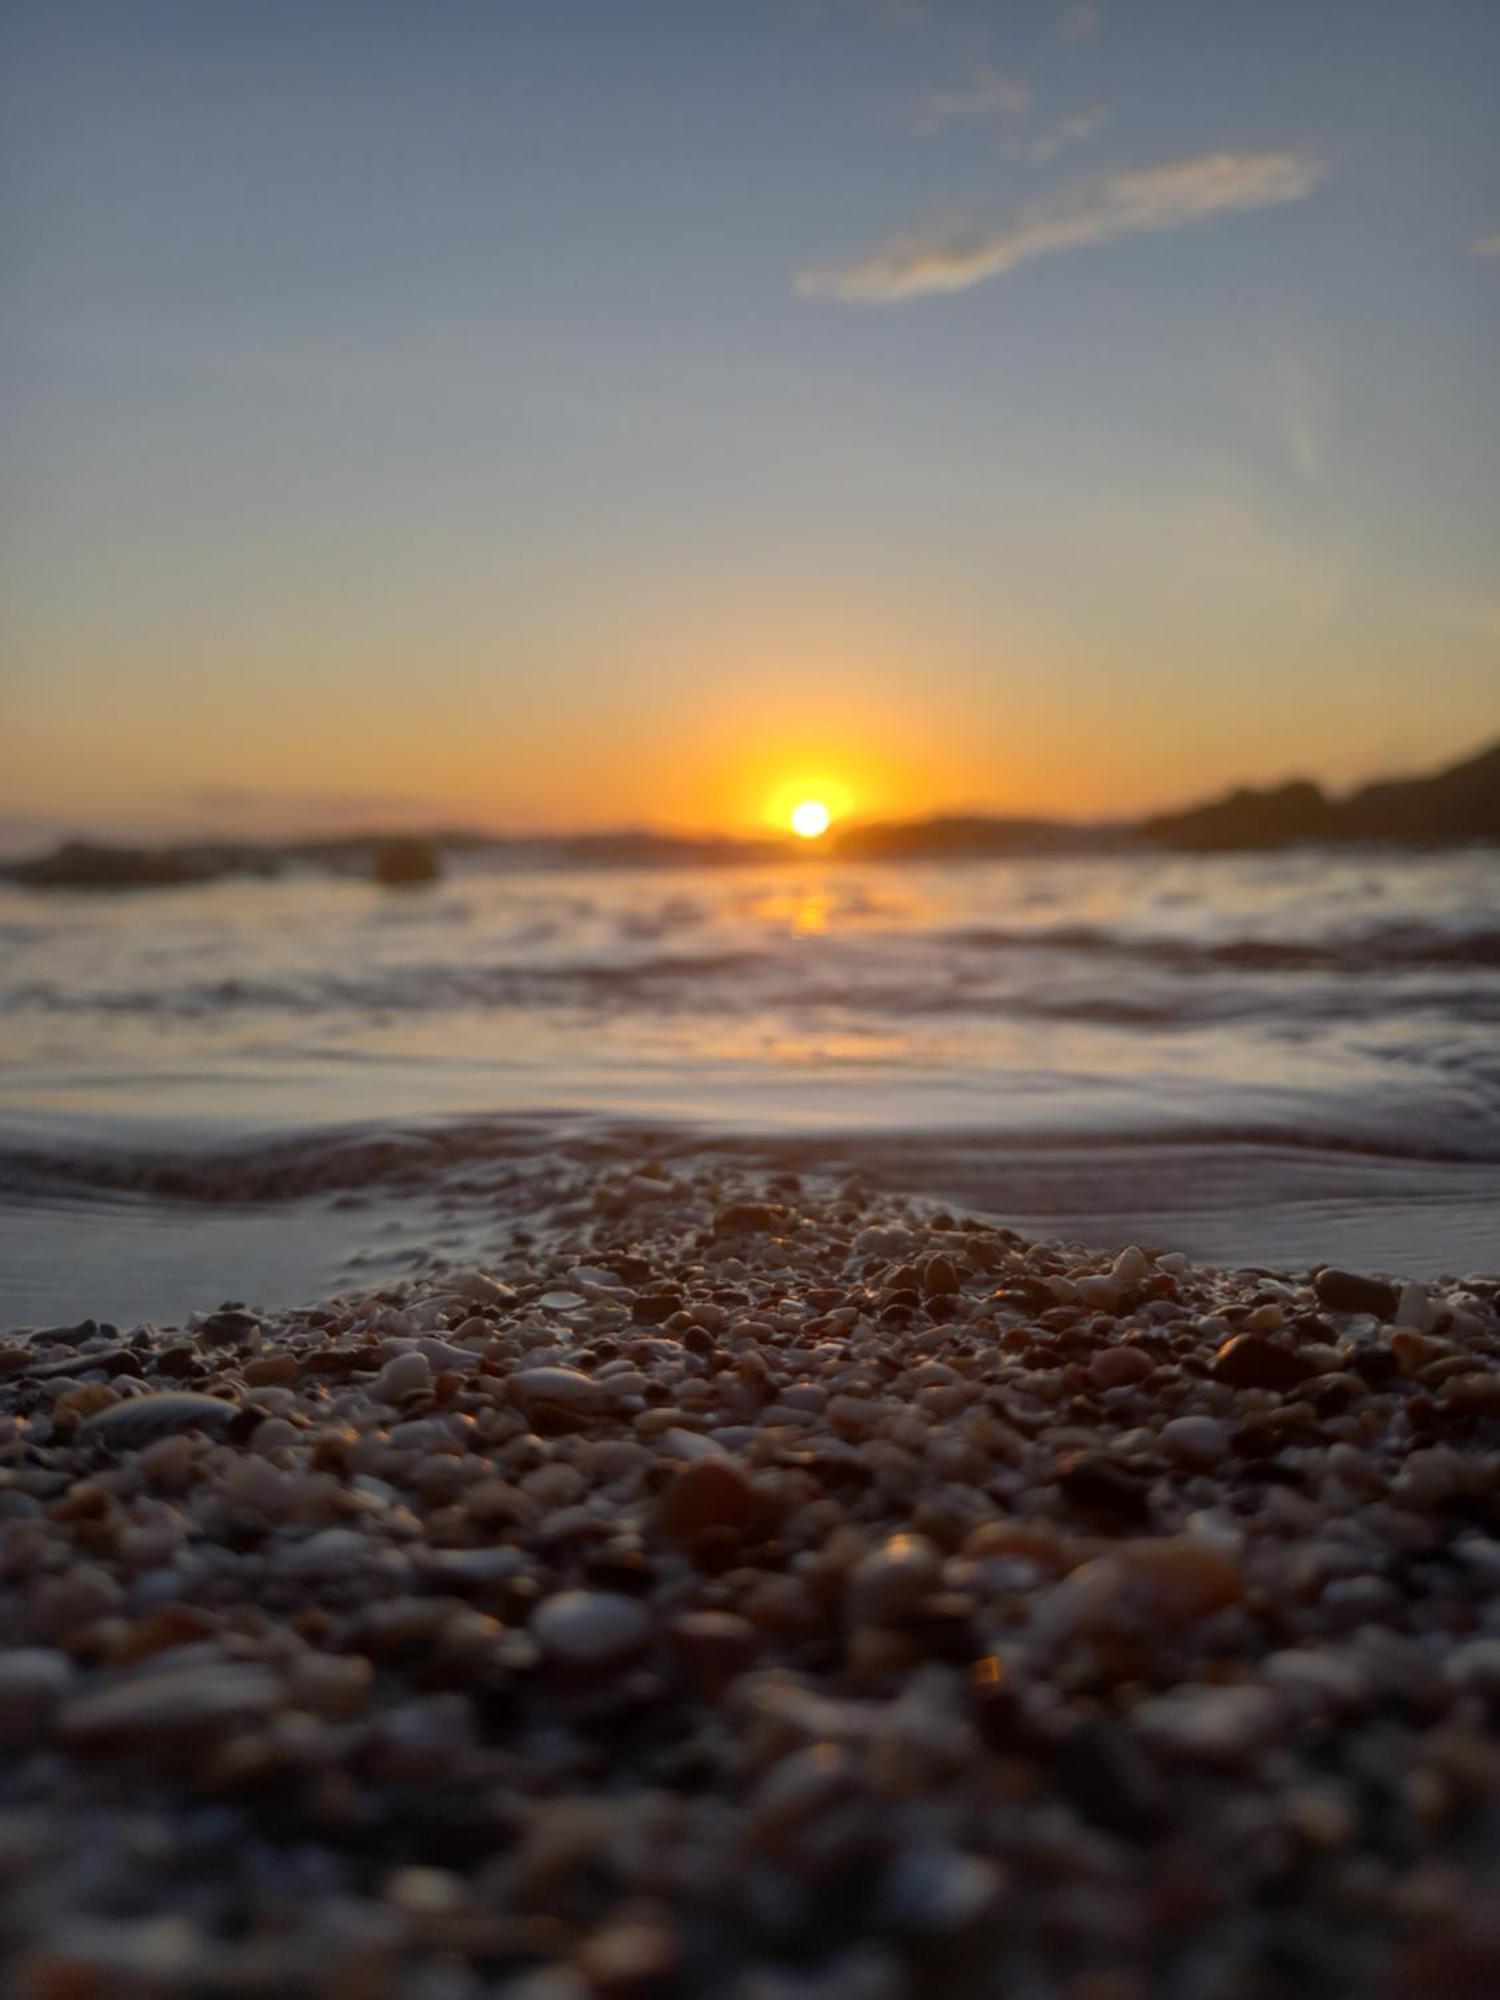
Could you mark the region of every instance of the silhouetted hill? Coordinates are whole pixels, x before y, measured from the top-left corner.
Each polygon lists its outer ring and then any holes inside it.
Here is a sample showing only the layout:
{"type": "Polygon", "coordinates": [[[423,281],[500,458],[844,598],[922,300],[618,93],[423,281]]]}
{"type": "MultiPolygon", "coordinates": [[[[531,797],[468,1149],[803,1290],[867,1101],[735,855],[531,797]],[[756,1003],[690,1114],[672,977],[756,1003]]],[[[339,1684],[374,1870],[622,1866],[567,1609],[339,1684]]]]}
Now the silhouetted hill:
{"type": "Polygon", "coordinates": [[[1141,823],[1140,831],[1145,838],[1170,846],[1192,850],[1252,849],[1292,842],[1334,839],[1337,808],[1312,781],[1294,781],[1268,789],[1238,788],[1225,797],[1173,813],[1154,816],[1141,823]]]}
{"type": "Polygon", "coordinates": [[[1143,820],[1138,831],[1152,842],[1192,850],[1258,849],[1308,841],[1385,841],[1412,844],[1444,844],[1475,841],[1500,842],[1500,742],[1475,756],[1427,777],[1379,780],[1342,799],[1331,799],[1310,781],[1296,781],[1268,789],[1237,789],[1222,799],[1143,820]]]}
{"type": "Polygon", "coordinates": [[[1039,819],[1011,819],[979,815],[941,816],[917,821],[873,823],[838,829],[830,838],[829,847],[843,859],[857,860],[977,858],[1020,851],[1043,852],[1100,846],[1126,831],[1122,828],[1096,828],[1039,819]]]}
{"type": "MultiPolygon", "coordinates": [[[[515,838],[457,828],[401,838],[430,851],[434,871],[444,856],[473,851],[510,866],[721,866],[762,864],[790,858],[868,861],[975,859],[1008,854],[1096,851],[1147,844],[1188,851],[1256,850],[1304,842],[1368,841],[1432,845],[1500,841],[1500,742],[1471,758],[1427,777],[1381,780],[1338,800],[1305,779],[1266,788],[1239,788],[1217,799],[1135,822],[1097,825],[970,814],[843,826],[815,845],[783,837],[684,836],[642,831],[515,838]]],[[[121,889],[195,884],[230,875],[274,875],[292,865],[369,878],[396,836],[373,832],[307,841],[252,843],[196,842],[146,849],[73,839],[41,857],[0,867],[0,876],[34,888],[121,889]]]]}
{"type": "Polygon", "coordinates": [[[1368,785],[1345,802],[1341,810],[1347,837],[1423,842],[1500,840],[1500,746],[1500,741],[1478,755],[1428,778],[1386,780],[1368,785]]]}

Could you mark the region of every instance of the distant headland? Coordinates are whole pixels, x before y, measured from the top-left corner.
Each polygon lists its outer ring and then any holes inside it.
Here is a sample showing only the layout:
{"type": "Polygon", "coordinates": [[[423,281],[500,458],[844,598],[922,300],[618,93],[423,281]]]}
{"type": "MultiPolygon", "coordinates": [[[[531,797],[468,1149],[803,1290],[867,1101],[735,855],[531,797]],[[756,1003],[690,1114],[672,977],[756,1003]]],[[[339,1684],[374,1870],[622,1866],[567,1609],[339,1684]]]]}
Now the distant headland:
{"type": "Polygon", "coordinates": [[[1385,778],[1338,797],[1309,780],[1233,790],[1216,799],[1134,820],[1092,823],[974,814],[837,826],[812,849],[787,837],[680,836],[648,830],[519,837],[454,827],[397,836],[386,830],[299,841],[262,842],[206,841],[139,847],[83,839],[67,840],[43,855],[0,865],[0,878],[37,889],[127,889],[200,884],[235,875],[268,877],[306,868],[385,881],[432,879],[446,857],[479,853],[511,865],[599,867],[760,865],[797,855],[856,861],[923,861],[984,858],[1009,854],[1161,849],[1179,852],[1257,851],[1296,845],[1352,842],[1428,846],[1500,842],[1500,745],[1498,741],[1476,755],[1426,776],[1385,778]],[[395,848],[431,857],[431,869],[390,871],[395,848]]]}

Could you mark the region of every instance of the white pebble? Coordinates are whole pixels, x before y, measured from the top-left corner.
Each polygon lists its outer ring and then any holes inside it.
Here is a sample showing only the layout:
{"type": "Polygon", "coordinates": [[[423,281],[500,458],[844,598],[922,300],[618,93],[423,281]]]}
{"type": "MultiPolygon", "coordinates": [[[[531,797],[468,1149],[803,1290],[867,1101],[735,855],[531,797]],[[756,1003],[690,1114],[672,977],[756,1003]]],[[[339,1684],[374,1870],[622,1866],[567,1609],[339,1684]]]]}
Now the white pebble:
{"type": "Polygon", "coordinates": [[[1112,1265],[1112,1276],[1119,1285],[1126,1286],[1142,1283],[1151,1273],[1151,1263],[1143,1251],[1137,1245],[1128,1245],[1119,1252],[1112,1265]]]}
{"type": "Polygon", "coordinates": [[[530,1632],[544,1653],[565,1666],[600,1667],[619,1661],[642,1649],[650,1637],[652,1623],[650,1614],[637,1600],[615,1593],[570,1589],[546,1599],[537,1609],[531,1621],[530,1632]]]}
{"type": "Polygon", "coordinates": [[[372,1386],[371,1393],[376,1399],[389,1405],[398,1404],[410,1395],[430,1390],[432,1383],[431,1366],[425,1354],[414,1351],[399,1355],[385,1365],[372,1386]]]}

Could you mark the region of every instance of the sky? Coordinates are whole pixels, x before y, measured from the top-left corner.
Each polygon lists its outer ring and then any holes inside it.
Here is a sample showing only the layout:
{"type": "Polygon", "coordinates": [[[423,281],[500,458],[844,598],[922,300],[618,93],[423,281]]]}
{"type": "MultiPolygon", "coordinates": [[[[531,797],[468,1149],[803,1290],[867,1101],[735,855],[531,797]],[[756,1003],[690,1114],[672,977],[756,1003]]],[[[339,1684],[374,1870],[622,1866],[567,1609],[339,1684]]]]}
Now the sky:
{"type": "Polygon", "coordinates": [[[1333,785],[1442,763],[1500,734],[1500,5],[1456,0],[564,0],[8,0],[0,30],[0,831],[13,846],[57,835],[259,834],[378,824],[752,829],[805,794],[862,817],[960,809],[1107,817],[1301,773],[1333,785]]]}

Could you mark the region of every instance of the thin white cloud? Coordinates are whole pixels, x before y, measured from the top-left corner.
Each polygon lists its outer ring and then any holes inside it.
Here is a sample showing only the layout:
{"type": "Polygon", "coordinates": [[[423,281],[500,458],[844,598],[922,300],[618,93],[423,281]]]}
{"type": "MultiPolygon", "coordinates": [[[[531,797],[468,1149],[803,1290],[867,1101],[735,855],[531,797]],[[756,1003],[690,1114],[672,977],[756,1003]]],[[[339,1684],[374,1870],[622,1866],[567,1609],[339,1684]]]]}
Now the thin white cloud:
{"type": "Polygon", "coordinates": [[[1320,162],[1298,151],[1199,155],[1141,170],[1118,173],[999,218],[969,215],[894,236],[854,262],[803,269],[795,281],[801,294],[863,304],[896,303],[929,294],[962,291],[1006,272],[1027,259],[1106,242],[1130,235],[1181,228],[1216,216],[1302,200],[1317,183],[1323,171],[1320,162]]]}
{"type": "Polygon", "coordinates": [[[1036,138],[1029,147],[1027,157],[1038,163],[1047,162],[1066,149],[1085,142],[1099,133],[1108,122],[1109,114],[1105,106],[1096,106],[1062,118],[1036,138]]]}
{"type": "Polygon", "coordinates": [[[1272,430],[1289,465],[1302,481],[1310,484],[1320,478],[1326,466],[1326,414],[1328,395],[1325,371],[1318,368],[1307,354],[1283,347],[1274,358],[1275,381],[1272,412],[1272,430]]]}
{"type": "Polygon", "coordinates": [[[987,67],[963,84],[929,91],[922,100],[914,120],[915,129],[924,134],[934,134],[951,122],[980,118],[1003,117],[1011,118],[1023,116],[1030,104],[1030,89],[1021,78],[992,67],[987,67]]]}
{"type": "Polygon", "coordinates": [[[1097,34],[1102,24],[1102,13],[1100,8],[1090,0],[1076,0],[1076,4],[1069,5],[1064,9],[1059,22],[1059,31],[1064,39],[1075,42],[1088,39],[1097,34]]]}
{"type": "Polygon", "coordinates": [[[1490,236],[1476,239],[1472,245],[1473,255],[1484,257],[1500,257],[1500,230],[1490,236]]]}

